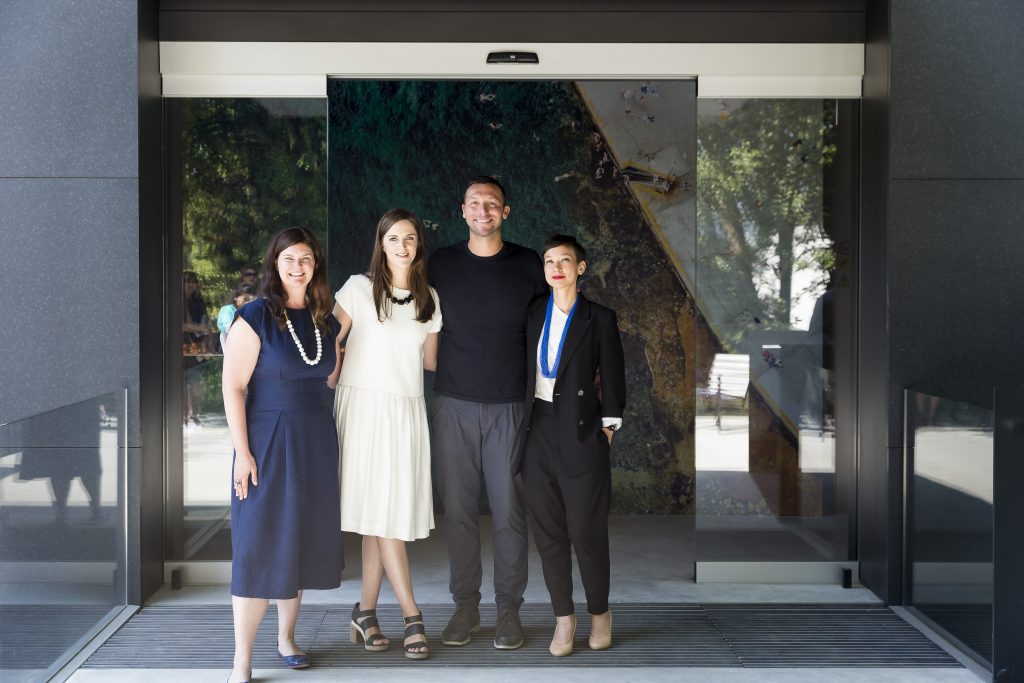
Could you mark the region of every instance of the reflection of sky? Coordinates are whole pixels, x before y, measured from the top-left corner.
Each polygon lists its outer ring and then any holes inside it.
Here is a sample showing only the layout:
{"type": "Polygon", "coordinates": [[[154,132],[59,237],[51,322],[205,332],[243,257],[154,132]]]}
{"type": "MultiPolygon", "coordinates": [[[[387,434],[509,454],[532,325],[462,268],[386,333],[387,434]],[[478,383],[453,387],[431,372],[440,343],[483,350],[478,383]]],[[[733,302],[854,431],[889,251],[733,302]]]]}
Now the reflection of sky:
{"type": "MultiPolygon", "coordinates": [[[[791,277],[791,291],[789,328],[796,330],[808,330],[811,317],[818,297],[824,294],[827,274],[813,264],[809,264],[805,267],[800,267],[801,261],[814,253],[832,248],[832,241],[826,237],[810,237],[806,228],[797,227],[794,241],[796,245],[795,264],[791,277]]],[[[778,270],[779,258],[773,246],[773,250],[764,254],[755,275],[755,285],[760,297],[767,299],[778,296],[781,286],[778,270]]]]}

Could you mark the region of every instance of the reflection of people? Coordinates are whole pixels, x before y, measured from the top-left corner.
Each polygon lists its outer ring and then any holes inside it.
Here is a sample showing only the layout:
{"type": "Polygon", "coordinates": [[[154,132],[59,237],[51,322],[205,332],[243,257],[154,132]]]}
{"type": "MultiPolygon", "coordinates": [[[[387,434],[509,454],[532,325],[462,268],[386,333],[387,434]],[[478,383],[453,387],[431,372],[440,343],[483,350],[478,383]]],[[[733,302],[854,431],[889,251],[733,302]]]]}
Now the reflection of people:
{"type": "Polygon", "coordinates": [[[257,269],[253,267],[245,267],[240,274],[240,279],[238,284],[238,288],[245,287],[245,286],[250,287],[254,292],[259,290],[259,274],[257,269]]]}
{"type": "Polygon", "coordinates": [[[253,288],[248,285],[242,285],[233,292],[231,302],[221,307],[218,312],[217,321],[217,326],[220,332],[220,339],[221,349],[224,349],[228,330],[233,322],[237,311],[239,309],[247,303],[255,298],[253,288]]]}
{"type": "Polygon", "coordinates": [[[430,446],[423,392],[423,369],[435,370],[438,333],[441,327],[440,308],[427,280],[421,226],[408,210],[397,209],[386,212],[378,224],[369,274],[352,276],[337,294],[334,312],[341,324],[342,338],[348,331],[345,360],[341,370],[335,408],[341,449],[341,530],[362,534],[362,599],[354,606],[350,629],[353,642],[361,638],[370,651],[389,647],[376,622],[375,609],[385,570],[396,594],[406,620],[405,655],[416,660],[428,655],[421,614],[414,599],[405,542],[427,537],[434,526],[430,471],[430,446]]]}
{"type": "Polygon", "coordinates": [[[834,429],[831,400],[834,362],[833,321],[836,302],[835,289],[827,288],[815,301],[803,348],[792,354],[787,371],[789,381],[797,396],[795,402],[799,407],[797,416],[802,427],[815,428],[820,432],[834,429]]]}
{"type": "Polygon", "coordinates": [[[327,383],[340,362],[336,341],[340,326],[331,313],[332,304],[323,254],[311,232],[297,226],[278,233],[269,244],[264,262],[262,298],[242,306],[228,336],[222,379],[225,412],[234,448],[234,495],[232,499],[232,600],[235,628],[235,655],[231,681],[248,681],[251,675],[252,646],[269,599],[276,599],[278,614],[278,653],[289,668],[306,668],[311,662],[294,641],[294,630],[303,590],[337,588],[343,563],[339,524],[338,453],[336,429],[332,413],[333,393],[327,383]]]}
{"type": "Polygon", "coordinates": [[[185,271],[183,275],[183,342],[189,346],[188,351],[192,353],[201,353],[207,350],[207,336],[209,329],[206,305],[202,295],[198,278],[195,272],[185,271]]]}
{"type": "Polygon", "coordinates": [[[183,419],[184,425],[199,424],[198,416],[202,413],[201,388],[197,374],[189,371],[200,363],[198,356],[210,350],[208,333],[209,328],[206,305],[201,292],[198,277],[194,271],[184,271],[183,276],[183,304],[182,341],[185,358],[184,367],[184,408],[183,419]]]}
{"type": "Polygon", "coordinates": [[[556,628],[549,649],[554,656],[571,654],[576,625],[570,548],[575,551],[592,621],[589,647],[602,650],[611,646],[611,615],[608,604],[610,574],[608,528],[611,488],[609,449],[613,432],[621,426],[625,400],[624,358],[615,313],[577,293],[577,279],[586,269],[584,248],[571,236],[553,235],[544,247],[544,273],[552,292],[531,304],[527,325],[528,401],[517,445],[517,468],[521,470],[532,528],[556,619],[556,628]],[[600,396],[594,385],[600,376],[600,396]]]}
{"type": "Polygon", "coordinates": [[[941,399],[937,396],[915,392],[914,406],[916,410],[917,422],[917,426],[930,426],[936,424],[936,415],[941,399]]]}
{"type": "Polygon", "coordinates": [[[91,521],[96,522],[102,519],[100,488],[102,471],[100,453],[100,440],[101,418],[105,410],[103,405],[96,400],[89,400],[64,407],[55,418],[62,431],[73,438],[73,447],[52,447],[45,444],[52,444],[54,424],[42,417],[26,421],[28,428],[25,438],[26,443],[41,445],[24,449],[18,471],[19,481],[48,478],[55,512],[54,524],[63,525],[68,523],[68,500],[73,479],[78,478],[86,492],[89,502],[91,521]]]}
{"type": "Polygon", "coordinates": [[[445,645],[465,645],[479,626],[479,607],[482,572],[478,518],[481,480],[485,483],[492,514],[494,546],[494,589],[498,609],[494,645],[500,649],[516,649],[524,643],[519,611],[527,580],[526,520],[517,478],[512,475],[513,442],[523,409],[522,399],[526,382],[524,322],[527,305],[532,298],[546,290],[537,253],[502,239],[501,227],[510,212],[503,186],[491,177],[477,177],[467,186],[461,211],[469,229],[469,240],[438,249],[431,258],[430,277],[439,295],[445,323],[440,335],[438,364],[430,410],[432,449],[439,491],[444,507],[445,534],[450,566],[450,589],[457,606],[442,636],[445,645]]]}

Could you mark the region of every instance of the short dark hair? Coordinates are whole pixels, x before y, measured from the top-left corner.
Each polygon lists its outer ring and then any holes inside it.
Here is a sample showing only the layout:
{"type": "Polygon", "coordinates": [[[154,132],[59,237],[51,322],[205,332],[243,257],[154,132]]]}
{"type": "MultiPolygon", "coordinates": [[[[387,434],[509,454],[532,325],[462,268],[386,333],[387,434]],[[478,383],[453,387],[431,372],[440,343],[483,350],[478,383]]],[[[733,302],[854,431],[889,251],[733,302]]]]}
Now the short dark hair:
{"type": "Polygon", "coordinates": [[[572,248],[578,262],[585,261],[585,249],[574,236],[559,234],[554,234],[548,237],[543,247],[542,254],[555,247],[562,246],[567,246],[572,248]]]}
{"type": "Polygon", "coordinates": [[[463,193],[463,199],[471,186],[479,184],[484,185],[490,185],[496,187],[501,193],[503,204],[507,205],[507,198],[508,196],[504,187],[498,180],[493,177],[484,175],[480,175],[473,178],[466,184],[463,193]]]}

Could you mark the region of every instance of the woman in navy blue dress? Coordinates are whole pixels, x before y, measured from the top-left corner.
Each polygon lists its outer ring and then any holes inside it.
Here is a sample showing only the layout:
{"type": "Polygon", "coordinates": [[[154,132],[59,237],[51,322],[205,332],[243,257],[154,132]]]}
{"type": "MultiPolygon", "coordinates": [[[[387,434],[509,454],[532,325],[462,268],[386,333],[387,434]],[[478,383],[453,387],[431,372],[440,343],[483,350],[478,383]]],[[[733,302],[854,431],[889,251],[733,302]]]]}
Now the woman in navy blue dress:
{"type": "Polygon", "coordinates": [[[234,447],[232,515],[232,599],[235,633],[234,667],[230,681],[247,681],[251,675],[252,645],[270,599],[275,599],[278,611],[278,654],[289,668],[307,668],[310,658],[295,644],[294,631],[303,589],[330,589],[338,586],[343,565],[340,530],[337,433],[333,414],[333,388],[339,366],[337,337],[341,327],[331,313],[334,302],[327,282],[325,258],[313,235],[303,228],[288,228],[273,238],[264,257],[261,298],[240,308],[228,334],[222,382],[226,416],[234,447]]]}

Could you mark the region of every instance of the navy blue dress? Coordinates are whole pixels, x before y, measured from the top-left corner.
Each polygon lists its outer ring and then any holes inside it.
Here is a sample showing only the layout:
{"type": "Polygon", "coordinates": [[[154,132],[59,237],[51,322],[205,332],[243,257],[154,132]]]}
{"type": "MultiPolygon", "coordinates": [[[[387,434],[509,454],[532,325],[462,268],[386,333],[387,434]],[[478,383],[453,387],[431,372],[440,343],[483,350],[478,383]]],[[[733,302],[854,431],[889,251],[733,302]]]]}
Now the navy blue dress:
{"type": "MultiPolygon", "coordinates": [[[[244,305],[237,313],[260,336],[261,346],[257,364],[247,389],[246,412],[249,445],[257,466],[258,487],[249,486],[247,500],[241,501],[232,493],[232,596],[291,600],[302,589],[331,589],[339,586],[343,562],[340,527],[339,470],[339,447],[333,411],[334,392],[325,384],[336,363],[335,340],[341,326],[333,316],[328,316],[329,334],[322,333],[323,355],[315,367],[305,364],[287,328],[280,329],[263,298],[244,305]]],[[[289,317],[310,360],[317,356],[313,322],[308,309],[288,309],[289,317]]]]}

